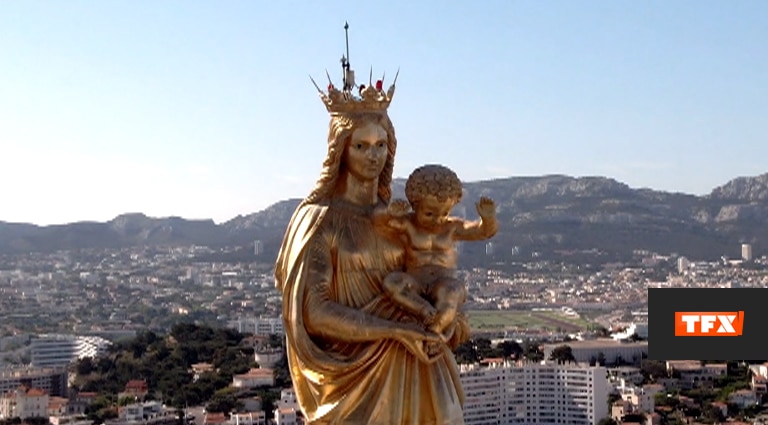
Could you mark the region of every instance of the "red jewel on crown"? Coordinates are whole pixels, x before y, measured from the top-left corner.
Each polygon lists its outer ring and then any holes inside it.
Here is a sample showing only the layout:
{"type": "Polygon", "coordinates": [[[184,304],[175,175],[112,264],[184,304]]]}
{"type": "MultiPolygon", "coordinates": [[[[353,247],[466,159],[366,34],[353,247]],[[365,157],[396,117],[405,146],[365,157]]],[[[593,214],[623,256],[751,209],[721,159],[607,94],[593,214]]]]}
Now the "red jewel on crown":
{"type": "Polygon", "coordinates": [[[375,87],[377,91],[382,91],[383,89],[383,81],[381,80],[377,80],[375,87]]]}
{"type": "Polygon", "coordinates": [[[333,91],[334,87],[333,84],[329,84],[328,86],[328,90],[329,92],[333,91]]]}

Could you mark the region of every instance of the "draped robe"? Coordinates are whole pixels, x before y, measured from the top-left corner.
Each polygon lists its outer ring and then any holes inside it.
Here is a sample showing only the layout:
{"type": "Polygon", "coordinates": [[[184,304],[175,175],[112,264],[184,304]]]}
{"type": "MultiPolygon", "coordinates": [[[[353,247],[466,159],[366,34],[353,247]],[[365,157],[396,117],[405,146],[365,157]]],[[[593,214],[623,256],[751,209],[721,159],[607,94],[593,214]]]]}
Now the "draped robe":
{"type": "Polygon", "coordinates": [[[307,294],[313,291],[313,295],[393,321],[414,320],[384,296],[381,283],[386,273],[402,269],[404,251],[398,242],[375,231],[367,209],[339,200],[319,205],[309,204],[298,207],[287,229],[276,267],[277,287],[282,292],[289,367],[299,404],[309,424],[402,425],[464,425],[462,410],[463,397],[456,360],[447,347],[444,355],[432,364],[422,363],[399,342],[390,338],[366,342],[348,342],[309,335],[303,319],[312,313],[314,306],[309,304],[307,294]]]}

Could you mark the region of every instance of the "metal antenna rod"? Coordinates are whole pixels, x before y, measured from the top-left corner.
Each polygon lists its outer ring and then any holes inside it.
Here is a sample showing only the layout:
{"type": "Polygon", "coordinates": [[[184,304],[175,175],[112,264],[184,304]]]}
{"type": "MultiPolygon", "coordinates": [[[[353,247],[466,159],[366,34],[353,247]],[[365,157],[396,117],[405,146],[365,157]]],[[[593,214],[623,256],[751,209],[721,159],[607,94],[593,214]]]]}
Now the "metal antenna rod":
{"type": "Polygon", "coordinates": [[[343,87],[344,91],[350,90],[352,82],[348,79],[350,67],[349,60],[349,44],[348,31],[349,27],[348,22],[345,21],[344,30],[345,28],[346,51],[346,55],[342,57],[342,69],[343,77],[342,75],[343,83],[343,87]]]}
{"type": "Polygon", "coordinates": [[[349,44],[348,31],[349,27],[348,22],[345,21],[345,25],[344,27],[345,31],[346,51],[347,65],[346,63],[347,69],[349,69],[350,63],[349,58],[350,60],[349,49],[349,44]]]}

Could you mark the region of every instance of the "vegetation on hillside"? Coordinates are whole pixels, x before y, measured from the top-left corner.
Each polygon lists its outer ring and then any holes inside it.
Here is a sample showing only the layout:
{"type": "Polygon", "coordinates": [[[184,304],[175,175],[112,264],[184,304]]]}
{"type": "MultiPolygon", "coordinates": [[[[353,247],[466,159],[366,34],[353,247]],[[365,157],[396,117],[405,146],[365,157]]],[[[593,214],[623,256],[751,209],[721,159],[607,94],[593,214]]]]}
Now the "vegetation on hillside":
{"type": "MultiPolygon", "coordinates": [[[[229,387],[234,375],[247,372],[250,368],[259,366],[254,362],[254,347],[243,343],[245,335],[230,329],[219,329],[188,323],[180,323],[173,326],[169,334],[163,337],[151,331],[142,331],[135,338],[121,342],[111,347],[107,355],[94,359],[85,358],[77,362],[74,367],[76,374],[73,386],[76,390],[84,392],[96,392],[101,395],[89,411],[91,418],[102,418],[112,416],[114,402],[130,380],[146,380],[150,392],[146,399],[160,400],[165,404],[179,408],[207,403],[208,411],[230,412],[238,407],[237,398],[243,395],[229,387]],[[197,363],[211,363],[214,371],[204,373],[194,382],[191,366],[197,363]]],[[[290,380],[285,359],[275,369],[276,387],[290,386],[290,380]]],[[[264,388],[253,393],[261,396],[266,412],[271,413],[272,402],[280,396],[270,389],[264,388]]],[[[271,337],[268,343],[272,345],[281,345],[281,338],[271,337]]]]}

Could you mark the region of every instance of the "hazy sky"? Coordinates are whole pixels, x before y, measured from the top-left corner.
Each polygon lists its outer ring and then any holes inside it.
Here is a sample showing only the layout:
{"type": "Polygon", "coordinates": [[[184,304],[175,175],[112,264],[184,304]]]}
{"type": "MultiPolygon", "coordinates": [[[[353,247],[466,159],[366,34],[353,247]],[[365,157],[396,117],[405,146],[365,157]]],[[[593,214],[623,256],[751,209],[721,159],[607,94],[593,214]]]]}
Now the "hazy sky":
{"type": "Polygon", "coordinates": [[[606,175],[635,187],[703,194],[735,177],[768,173],[768,1],[648,1],[435,1],[340,2],[336,1],[28,1],[0,1],[0,220],[49,224],[86,220],[105,221],[125,212],[224,220],[259,210],[279,200],[307,195],[316,180],[325,151],[328,117],[307,75],[324,82],[325,68],[340,82],[340,59],[344,51],[344,20],[350,21],[350,61],[360,80],[373,65],[376,77],[386,72],[386,87],[399,66],[398,90],[390,110],[399,141],[395,175],[403,177],[420,164],[438,162],[453,167],[464,180],[551,174],[606,175]]]}

